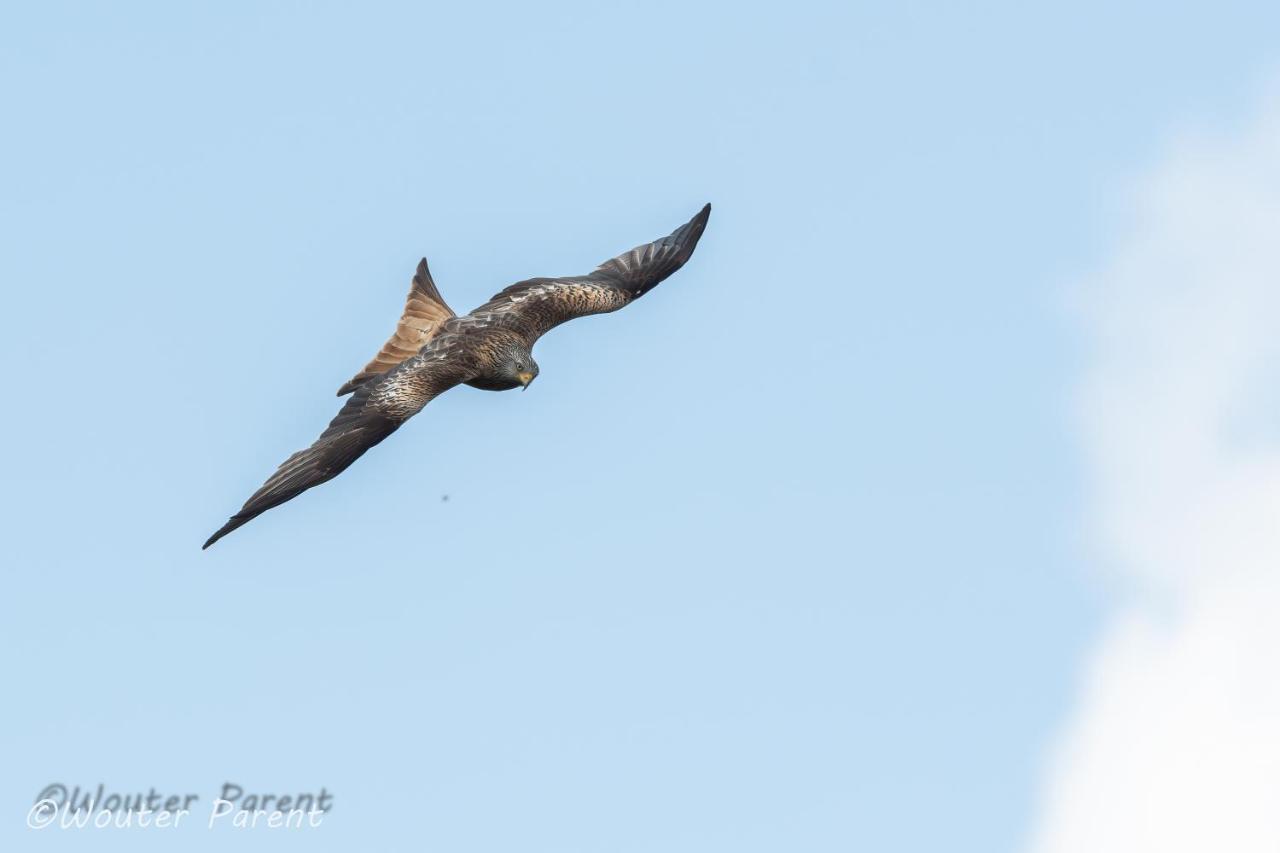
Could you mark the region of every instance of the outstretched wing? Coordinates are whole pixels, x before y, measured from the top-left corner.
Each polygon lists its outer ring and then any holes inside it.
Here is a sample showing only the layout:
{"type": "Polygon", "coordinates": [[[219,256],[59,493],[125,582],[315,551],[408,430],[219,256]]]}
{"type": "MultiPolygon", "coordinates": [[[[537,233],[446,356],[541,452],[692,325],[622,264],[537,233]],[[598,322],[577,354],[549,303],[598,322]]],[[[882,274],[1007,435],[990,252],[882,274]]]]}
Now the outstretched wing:
{"type": "Polygon", "coordinates": [[[368,450],[382,441],[435,397],[471,377],[456,335],[444,335],[435,339],[419,354],[403,362],[384,376],[360,386],[317,440],[310,447],[290,456],[237,513],[204,543],[206,549],[221,538],[266,511],[290,500],[307,490],[337,476],[368,450]]]}
{"type": "Polygon", "coordinates": [[[427,262],[424,257],[418,265],[402,314],[392,335],[373,359],[358,373],[337,391],[338,397],[347,394],[369,379],[381,374],[414,355],[437,333],[444,322],[455,316],[440,294],[429,272],[427,262]]]}
{"type": "Polygon", "coordinates": [[[473,312],[473,316],[488,316],[492,321],[516,328],[525,334],[530,343],[551,328],[574,318],[618,310],[646,293],[683,266],[691,256],[706,226],[711,208],[708,204],[688,222],[665,238],[637,247],[602,264],[586,276],[530,279],[508,287],[473,312]]]}

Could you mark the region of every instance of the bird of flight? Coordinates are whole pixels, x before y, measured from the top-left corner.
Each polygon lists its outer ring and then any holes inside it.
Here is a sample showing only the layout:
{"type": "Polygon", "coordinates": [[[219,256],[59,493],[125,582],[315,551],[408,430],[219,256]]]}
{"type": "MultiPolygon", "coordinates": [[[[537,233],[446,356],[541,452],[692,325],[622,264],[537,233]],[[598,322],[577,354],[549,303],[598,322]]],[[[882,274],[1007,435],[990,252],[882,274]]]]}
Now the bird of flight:
{"type": "Polygon", "coordinates": [[[353,394],[312,446],[290,456],[236,514],[204,543],[204,549],[259,515],[338,475],[440,394],[459,384],[495,391],[527,388],[540,371],[530,352],[540,335],[573,318],[615,311],[635,301],[684,265],[692,254],[710,216],[708,205],[668,237],[635,248],[606,262],[588,275],[556,278],[533,278],[510,286],[467,315],[459,317],[445,303],[431,277],[425,258],[420,261],[397,329],[371,362],[338,390],[338,395],[353,394]]]}

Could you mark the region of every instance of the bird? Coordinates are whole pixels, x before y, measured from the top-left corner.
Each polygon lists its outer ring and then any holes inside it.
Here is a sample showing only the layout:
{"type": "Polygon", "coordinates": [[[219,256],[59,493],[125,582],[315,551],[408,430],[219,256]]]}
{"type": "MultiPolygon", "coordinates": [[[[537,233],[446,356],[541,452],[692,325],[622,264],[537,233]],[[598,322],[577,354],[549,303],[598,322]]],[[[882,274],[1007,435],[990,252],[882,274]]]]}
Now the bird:
{"type": "Polygon", "coordinates": [[[465,316],[457,316],[440,294],[424,258],[419,262],[401,316],[392,335],[368,364],[338,389],[337,396],[351,395],[317,440],[310,446],[288,457],[236,513],[203,544],[203,550],[258,516],[339,475],[367,451],[384,440],[439,395],[461,384],[492,391],[527,389],[540,372],[531,350],[541,335],[570,320],[591,315],[614,312],[638,300],[689,261],[707,225],[712,205],[706,204],[693,218],[666,237],[644,244],[604,262],[587,275],[533,278],[511,285],[465,316]]]}

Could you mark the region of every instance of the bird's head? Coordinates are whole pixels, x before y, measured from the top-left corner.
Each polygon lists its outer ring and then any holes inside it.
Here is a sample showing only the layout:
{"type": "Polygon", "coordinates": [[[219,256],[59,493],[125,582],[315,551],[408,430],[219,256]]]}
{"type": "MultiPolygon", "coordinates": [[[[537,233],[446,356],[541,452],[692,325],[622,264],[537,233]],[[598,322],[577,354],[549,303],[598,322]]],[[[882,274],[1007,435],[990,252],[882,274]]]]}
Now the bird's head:
{"type": "Polygon", "coordinates": [[[539,368],[528,348],[521,345],[516,345],[504,353],[500,368],[505,378],[509,379],[512,383],[526,389],[539,373],[539,368]]]}

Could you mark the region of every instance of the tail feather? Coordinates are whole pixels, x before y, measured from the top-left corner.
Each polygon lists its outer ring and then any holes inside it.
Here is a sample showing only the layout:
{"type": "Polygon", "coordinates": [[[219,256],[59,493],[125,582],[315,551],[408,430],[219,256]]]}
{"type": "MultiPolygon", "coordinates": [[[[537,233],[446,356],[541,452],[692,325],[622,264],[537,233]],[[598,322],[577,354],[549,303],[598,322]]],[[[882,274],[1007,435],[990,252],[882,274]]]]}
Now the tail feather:
{"type": "Polygon", "coordinates": [[[418,265],[402,314],[393,333],[373,359],[358,373],[338,389],[337,396],[344,396],[371,379],[384,373],[415,354],[438,332],[443,324],[456,315],[443,299],[431,275],[425,257],[418,265]]]}

